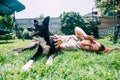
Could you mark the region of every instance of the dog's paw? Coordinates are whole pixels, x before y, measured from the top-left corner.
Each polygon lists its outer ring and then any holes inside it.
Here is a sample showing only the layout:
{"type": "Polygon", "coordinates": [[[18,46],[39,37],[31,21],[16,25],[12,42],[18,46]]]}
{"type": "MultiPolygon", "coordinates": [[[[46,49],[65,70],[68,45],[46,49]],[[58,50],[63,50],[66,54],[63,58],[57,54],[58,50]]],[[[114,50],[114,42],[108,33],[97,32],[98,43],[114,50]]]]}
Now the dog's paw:
{"type": "Polygon", "coordinates": [[[47,61],[46,64],[47,65],[52,65],[53,61],[53,57],[50,56],[47,61]]]}
{"type": "Polygon", "coordinates": [[[33,62],[33,60],[29,60],[22,68],[23,71],[29,70],[30,69],[33,62]]]}

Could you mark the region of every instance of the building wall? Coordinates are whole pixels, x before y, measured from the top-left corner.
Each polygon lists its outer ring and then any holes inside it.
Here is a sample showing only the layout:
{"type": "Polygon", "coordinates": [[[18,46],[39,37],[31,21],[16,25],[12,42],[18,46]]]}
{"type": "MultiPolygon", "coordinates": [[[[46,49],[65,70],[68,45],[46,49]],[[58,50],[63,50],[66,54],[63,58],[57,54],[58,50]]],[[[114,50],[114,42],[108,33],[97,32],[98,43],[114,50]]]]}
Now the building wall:
{"type": "MultiPolygon", "coordinates": [[[[114,34],[114,28],[113,17],[99,17],[101,22],[101,23],[102,24],[98,25],[99,31],[99,36],[101,37],[105,37],[111,34],[114,34]]],[[[119,30],[118,37],[120,37],[120,32],[119,30]]]]}
{"type": "MultiPolygon", "coordinates": [[[[33,20],[35,19],[39,21],[40,22],[44,21],[43,20],[42,18],[29,18],[25,19],[16,19],[16,23],[20,29],[22,27],[23,28],[34,27],[33,22],[34,24],[33,20]]],[[[49,27],[51,32],[54,33],[58,33],[60,31],[61,25],[61,18],[50,18],[49,27]]]]}
{"type": "Polygon", "coordinates": [[[114,26],[113,21],[113,17],[98,17],[100,20],[101,24],[99,25],[98,26],[99,29],[109,28],[114,26]]]}

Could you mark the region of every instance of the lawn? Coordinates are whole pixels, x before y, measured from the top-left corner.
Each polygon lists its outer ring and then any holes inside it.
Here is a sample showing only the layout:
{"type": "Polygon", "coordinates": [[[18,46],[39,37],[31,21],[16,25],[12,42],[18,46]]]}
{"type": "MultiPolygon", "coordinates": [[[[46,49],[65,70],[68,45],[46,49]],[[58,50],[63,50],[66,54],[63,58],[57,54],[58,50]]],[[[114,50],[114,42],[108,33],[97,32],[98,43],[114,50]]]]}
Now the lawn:
{"type": "MultiPolygon", "coordinates": [[[[42,56],[34,63],[33,64],[30,70],[26,71],[22,71],[21,68],[27,61],[35,52],[35,50],[29,50],[17,55],[15,53],[11,52],[10,53],[11,49],[24,46],[31,42],[30,40],[25,40],[24,42],[21,40],[8,40],[8,42],[2,40],[1,42],[0,40],[0,80],[120,80],[120,50],[118,51],[112,51],[112,52],[100,55],[93,53],[80,50],[74,51],[62,51],[58,52],[54,60],[54,61],[53,65],[49,66],[46,65],[47,56],[42,56]]],[[[114,44],[106,39],[100,39],[99,41],[107,46],[117,47],[119,46],[120,48],[120,43],[114,44]]]]}

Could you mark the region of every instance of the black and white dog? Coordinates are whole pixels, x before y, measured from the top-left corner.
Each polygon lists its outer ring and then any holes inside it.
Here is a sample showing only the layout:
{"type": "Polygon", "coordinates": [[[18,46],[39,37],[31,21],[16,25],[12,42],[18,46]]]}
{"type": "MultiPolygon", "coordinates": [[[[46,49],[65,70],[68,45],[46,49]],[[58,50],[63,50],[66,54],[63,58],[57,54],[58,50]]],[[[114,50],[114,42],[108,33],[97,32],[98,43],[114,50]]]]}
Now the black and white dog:
{"type": "MultiPolygon", "coordinates": [[[[31,31],[34,30],[33,34],[31,35],[33,36],[38,35],[38,37],[39,43],[38,48],[36,52],[33,57],[29,59],[29,61],[21,68],[24,70],[28,70],[31,66],[33,62],[37,60],[37,58],[38,58],[43,54],[47,54],[49,58],[48,59],[46,63],[46,64],[51,65],[53,61],[54,55],[54,54],[56,51],[54,44],[54,42],[53,38],[51,38],[52,35],[49,30],[49,21],[50,17],[49,16],[45,18],[41,24],[37,24],[33,25],[35,26],[35,29],[29,28],[27,29],[31,31]]],[[[37,22],[36,20],[35,22],[37,22]]]]}

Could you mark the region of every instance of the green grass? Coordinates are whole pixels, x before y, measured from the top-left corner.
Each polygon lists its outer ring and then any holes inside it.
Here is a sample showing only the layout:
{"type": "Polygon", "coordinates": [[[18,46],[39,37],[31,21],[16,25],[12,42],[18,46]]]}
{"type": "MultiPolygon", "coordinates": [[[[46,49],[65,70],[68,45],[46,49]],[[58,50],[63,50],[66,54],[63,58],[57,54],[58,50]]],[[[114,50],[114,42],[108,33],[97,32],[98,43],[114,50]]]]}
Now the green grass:
{"type": "MultiPolygon", "coordinates": [[[[118,51],[112,51],[112,52],[100,55],[93,53],[80,50],[74,51],[62,51],[58,52],[57,56],[55,57],[53,65],[49,66],[44,65],[46,64],[47,57],[45,56],[40,57],[34,64],[33,62],[32,68],[29,70],[25,72],[21,70],[21,67],[26,63],[28,59],[34,55],[35,51],[36,50],[29,50],[22,53],[18,55],[13,54],[15,53],[10,52],[12,48],[22,47],[26,45],[32,41],[26,39],[24,43],[22,40],[8,40],[8,42],[4,41],[0,41],[0,80],[120,80],[120,52],[118,51]]],[[[120,44],[114,44],[106,39],[105,39],[98,40],[107,46],[117,47],[120,46],[120,44]]]]}

